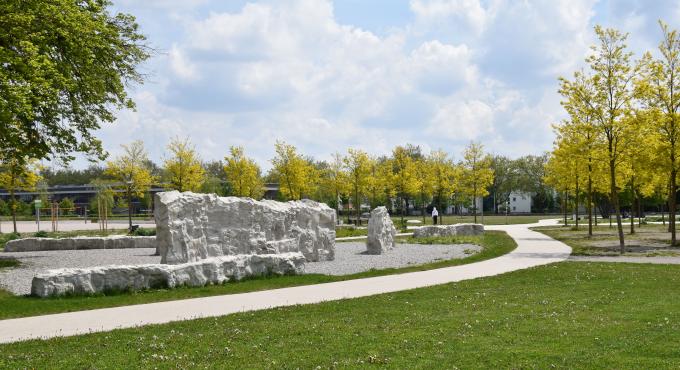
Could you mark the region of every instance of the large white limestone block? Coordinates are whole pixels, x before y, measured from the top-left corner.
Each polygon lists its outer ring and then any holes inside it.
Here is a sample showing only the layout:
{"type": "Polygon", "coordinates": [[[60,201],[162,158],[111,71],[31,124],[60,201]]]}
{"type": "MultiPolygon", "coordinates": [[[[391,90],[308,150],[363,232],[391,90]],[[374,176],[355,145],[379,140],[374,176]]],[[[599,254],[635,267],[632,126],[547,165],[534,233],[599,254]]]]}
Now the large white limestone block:
{"type": "Polygon", "coordinates": [[[203,286],[209,284],[220,284],[233,280],[239,280],[251,276],[300,274],[304,272],[305,258],[300,252],[292,253],[261,255],[241,255],[214,257],[195,262],[174,265],[160,264],[131,265],[125,266],[117,265],[86,268],[71,268],[51,270],[35,276],[32,281],[31,295],[42,297],[56,296],[68,294],[89,294],[113,291],[134,291],[158,288],[172,288],[180,286],[203,286]]]}
{"type": "Polygon", "coordinates": [[[5,252],[21,252],[42,251],[65,250],[104,249],[150,248],[156,248],[156,236],[136,236],[114,235],[116,236],[98,237],[49,238],[24,238],[12,240],[7,242],[4,248],[5,252]]]}
{"type": "Polygon", "coordinates": [[[388,250],[392,249],[396,244],[395,238],[397,233],[386,207],[382,206],[374,209],[371,212],[368,224],[367,253],[370,254],[382,254],[388,250]]]}
{"type": "Polygon", "coordinates": [[[452,236],[458,236],[479,235],[484,232],[484,226],[480,224],[464,223],[459,224],[449,225],[429,225],[420,227],[414,230],[414,237],[429,237],[452,236]]]}
{"type": "Polygon", "coordinates": [[[269,200],[257,201],[249,198],[229,197],[219,197],[213,194],[201,194],[186,192],[169,191],[156,194],[155,203],[156,234],[162,263],[173,264],[184,263],[217,256],[244,254],[267,254],[291,252],[301,252],[308,261],[325,261],[334,259],[335,243],[335,211],[325,204],[308,200],[284,202],[269,200]]]}

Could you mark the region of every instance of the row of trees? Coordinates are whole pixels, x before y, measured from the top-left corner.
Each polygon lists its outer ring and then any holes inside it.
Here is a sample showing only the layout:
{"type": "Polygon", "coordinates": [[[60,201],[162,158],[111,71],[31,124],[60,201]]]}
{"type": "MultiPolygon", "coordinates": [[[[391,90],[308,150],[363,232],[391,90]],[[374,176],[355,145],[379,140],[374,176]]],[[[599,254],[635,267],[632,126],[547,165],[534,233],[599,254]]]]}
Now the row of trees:
{"type": "MultiPolygon", "coordinates": [[[[570,118],[554,126],[557,139],[547,167],[546,181],[562,192],[573,194],[577,210],[580,199],[584,198],[589,218],[588,231],[592,235],[594,197],[606,195],[615,215],[621,253],[625,247],[620,200],[621,194],[627,192],[638,207],[642,197],[666,198],[669,206],[671,245],[677,245],[675,227],[679,145],[680,141],[680,38],[677,31],[660,22],[662,36],[657,55],[647,52],[637,61],[632,61],[633,55],[626,47],[627,35],[614,29],[594,28],[599,41],[592,49],[593,53],[586,60],[588,68],[575,72],[571,79],[561,78],[559,91],[563,98],[562,103],[570,118]]],[[[631,233],[635,229],[631,218],[631,233]]]]}

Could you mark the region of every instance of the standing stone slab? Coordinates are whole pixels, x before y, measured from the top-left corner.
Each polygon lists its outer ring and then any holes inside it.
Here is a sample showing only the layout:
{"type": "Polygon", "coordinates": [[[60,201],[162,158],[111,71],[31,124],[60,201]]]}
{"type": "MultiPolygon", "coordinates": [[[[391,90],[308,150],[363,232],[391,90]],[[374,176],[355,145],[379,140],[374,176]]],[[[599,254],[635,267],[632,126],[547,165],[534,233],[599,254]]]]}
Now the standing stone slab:
{"type": "Polygon", "coordinates": [[[395,238],[397,233],[386,207],[382,206],[376,208],[371,211],[370,218],[368,224],[367,253],[370,254],[382,254],[388,250],[392,249],[396,244],[395,238]]]}
{"type": "Polygon", "coordinates": [[[203,286],[209,284],[219,284],[233,280],[239,280],[249,276],[300,274],[304,272],[305,257],[300,253],[286,253],[266,255],[244,255],[213,257],[196,262],[175,265],[151,264],[122,266],[117,265],[75,269],[71,268],[51,270],[35,276],[32,281],[31,295],[45,297],[72,294],[81,294],[104,293],[110,291],[134,291],[164,287],[171,288],[182,286],[203,286]]]}
{"type": "Polygon", "coordinates": [[[137,236],[115,235],[114,236],[98,237],[49,238],[24,238],[12,240],[7,242],[4,248],[5,252],[22,252],[43,251],[66,250],[112,249],[145,248],[156,248],[156,236],[137,236]]]}
{"type": "Polygon", "coordinates": [[[301,252],[308,261],[325,261],[334,259],[335,243],[335,211],[324,204],[309,200],[282,202],[267,200],[257,201],[249,198],[229,197],[219,197],[213,194],[180,193],[175,191],[156,193],[155,203],[156,235],[162,263],[175,264],[197,261],[206,258],[219,256],[245,254],[270,254],[292,252],[301,252]]]}
{"type": "Polygon", "coordinates": [[[431,225],[419,227],[420,228],[414,230],[414,237],[430,237],[453,236],[460,236],[479,235],[484,232],[484,226],[480,224],[464,223],[459,224],[449,225],[431,225]]]}

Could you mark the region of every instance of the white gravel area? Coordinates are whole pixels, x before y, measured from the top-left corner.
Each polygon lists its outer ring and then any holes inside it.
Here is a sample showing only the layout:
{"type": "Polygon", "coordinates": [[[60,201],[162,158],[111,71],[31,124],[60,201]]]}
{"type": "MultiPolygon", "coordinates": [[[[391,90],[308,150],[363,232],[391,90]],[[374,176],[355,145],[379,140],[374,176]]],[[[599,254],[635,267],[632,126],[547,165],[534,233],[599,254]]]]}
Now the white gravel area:
{"type": "Polygon", "coordinates": [[[412,265],[424,264],[441,260],[457,259],[469,256],[480,251],[482,247],[469,244],[441,245],[413,244],[397,244],[395,248],[382,255],[372,255],[364,254],[366,247],[365,242],[345,242],[336,244],[335,261],[309,262],[305,264],[305,272],[333,275],[344,275],[367,271],[373,269],[397,268],[412,265]]]}
{"type": "Polygon", "coordinates": [[[41,251],[33,252],[0,252],[0,258],[13,257],[22,262],[18,268],[0,269],[0,287],[13,293],[21,295],[30,293],[32,279],[35,274],[51,269],[101,266],[106,265],[122,265],[139,264],[160,263],[160,256],[154,256],[155,248],[140,248],[136,249],[108,249],[86,250],[41,251]]]}
{"type": "MultiPolygon", "coordinates": [[[[0,258],[7,257],[14,257],[22,263],[18,268],[0,269],[0,287],[17,295],[29,294],[33,276],[37,273],[43,272],[49,269],[87,267],[110,265],[122,265],[160,263],[160,256],[154,256],[155,248],[141,248],[135,249],[64,250],[60,251],[18,252],[0,252],[0,258]]],[[[336,244],[335,261],[317,262],[308,262],[305,266],[306,273],[317,273],[333,275],[343,275],[366,271],[373,269],[396,268],[419,264],[423,264],[443,260],[463,258],[480,251],[481,247],[469,244],[441,245],[399,244],[394,249],[383,255],[370,255],[364,254],[366,249],[365,242],[344,242],[336,244]]]]}

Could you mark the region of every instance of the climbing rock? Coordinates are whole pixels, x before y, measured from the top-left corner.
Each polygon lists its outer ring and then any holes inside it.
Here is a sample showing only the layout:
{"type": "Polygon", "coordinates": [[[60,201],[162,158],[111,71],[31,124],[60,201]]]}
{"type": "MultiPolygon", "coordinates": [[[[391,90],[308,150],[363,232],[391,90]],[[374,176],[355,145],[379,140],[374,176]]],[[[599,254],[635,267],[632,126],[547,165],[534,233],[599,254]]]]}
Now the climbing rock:
{"type": "Polygon", "coordinates": [[[257,201],[249,198],[229,197],[219,197],[213,194],[180,193],[175,191],[156,193],[155,204],[156,233],[162,263],[175,264],[197,261],[206,258],[220,256],[244,254],[270,254],[292,252],[301,252],[308,261],[325,261],[334,259],[335,243],[335,211],[325,204],[308,200],[284,202],[269,200],[257,201]]]}
{"type": "Polygon", "coordinates": [[[388,250],[394,248],[395,244],[396,230],[387,210],[384,206],[375,208],[371,212],[368,227],[367,252],[369,254],[382,254],[388,250]]]}
{"type": "Polygon", "coordinates": [[[180,286],[203,286],[209,284],[218,284],[251,276],[301,274],[304,270],[305,258],[300,252],[292,253],[260,255],[241,255],[214,257],[194,262],[174,265],[158,264],[131,265],[127,266],[116,265],[85,268],[70,268],[51,270],[35,276],[32,281],[31,294],[40,297],[57,296],[67,294],[83,294],[102,293],[110,291],[134,291],[157,288],[172,288],[180,286]]]}
{"type": "Polygon", "coordinates": [[[451,236],[481,235],[484,231],[484,226],[480,224],[464,223],[459,224],[449,225],[433,225],[423,226],[414,230],[414,237],[428,237],[451,236]]]}

